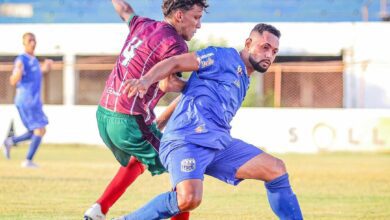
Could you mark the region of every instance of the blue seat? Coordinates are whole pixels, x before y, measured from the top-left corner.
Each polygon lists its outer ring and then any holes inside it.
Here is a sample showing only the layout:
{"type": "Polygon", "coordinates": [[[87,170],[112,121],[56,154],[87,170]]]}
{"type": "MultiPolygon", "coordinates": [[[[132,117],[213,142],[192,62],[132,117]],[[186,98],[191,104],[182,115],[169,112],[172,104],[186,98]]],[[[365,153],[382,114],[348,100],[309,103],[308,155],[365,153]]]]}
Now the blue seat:
{"type": "MultiPolygon", "coordinates": [[[[266,0],[208,0],[211,7],[208,10],[209,13],[204,16],[203,22],[257,22],[261,21],[266,22],[327,22],[350,21],[362,21],[361,10],[363,5],[369,3],[368,7],[369,21],[380,21],[379,11],[380,11],[379,1],[353,0],[344,1],[336,0],[276,0],[272,1],[266,0]]],[[[114,10],[110,1],[102,0],[79,0],[75,1],[63,0],[0,0],[0,4],[9,3],[31,3],[34,9],[34,16],[31,18],[19,18],[0,16],[0,23],[103,23],[121,22],[114,10]]],[[[148,0],[146,1],[132,1],[131,3],[138,15],[144,15],[158,20],[162,19],[161,6],[162,0],[148,0]]],[[[390,5],[388,5],[388,11],[390,11],[390,5]]]]}

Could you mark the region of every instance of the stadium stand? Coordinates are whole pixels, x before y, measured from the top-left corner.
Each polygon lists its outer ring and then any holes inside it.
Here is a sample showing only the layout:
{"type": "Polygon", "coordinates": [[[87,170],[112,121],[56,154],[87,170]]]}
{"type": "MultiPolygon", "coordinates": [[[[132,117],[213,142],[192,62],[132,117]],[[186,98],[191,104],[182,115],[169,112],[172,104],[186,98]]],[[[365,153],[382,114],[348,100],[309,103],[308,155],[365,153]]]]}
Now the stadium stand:
{"type": "MultiPolygon", "coordinates": [[[[273,1],[263,0],[229,0],[215,7],[219,0],[209,0],[210,7],[209,12],[204,18],[204,22],[256,22],[260,21],[271,22],[341,22],[360,21],[364,20],[369,21],[380,21],[385,17],[382,12],[390,11],[390,2],[381,0],[318,0],[314,1],[308,0],[277,0],[273,1]]],[[[109,1],[103,0],[81,0],[77,1],[55,0],[0,0],[0,23],[111,23],[120,22],[113,10],[109,1]],[[19,8],[19,13],[15,14],[9,12],[16,7],[24,7],[23,10],[29,11],[23,14],[19,8]]],[[[161,0],[132,1],[132,3],[138,14],[143,15],[156,19],[162,19],[160,7],[161,0]]]]}

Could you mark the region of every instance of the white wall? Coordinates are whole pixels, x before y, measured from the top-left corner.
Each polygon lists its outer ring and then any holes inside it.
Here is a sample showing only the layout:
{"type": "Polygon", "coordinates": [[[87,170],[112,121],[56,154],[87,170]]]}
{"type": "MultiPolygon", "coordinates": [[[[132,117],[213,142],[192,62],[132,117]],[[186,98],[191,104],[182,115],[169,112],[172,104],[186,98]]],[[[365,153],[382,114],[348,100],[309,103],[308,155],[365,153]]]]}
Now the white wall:
{"type": "Polygon", "coordinates": [[[330,151],[375,151],[390,150],[390,111],[386,110],[360,109],[293,109],[253,108],[244,108],[240,110],[232,124],[233,127],[232,134],[258,146],[262,146],[272,152],[307,152],[330,151]]]}
{"type": "MultiPolygon", "coordinates": [[[[49,120],[49,124],[47,127],[47,132],[44,139],[48,143],[69,143],[94,144],[103,145],[103,143],[100,139],[95,118],[95,111],[98,106],[75,106],[53,105],[44,105],[44,111],[49,120]]],[[[11,120],[14,120],[15,131],[18,136],[27,131],[23,125],[19,117],[16,107],[12,105],[0,105],[0,138],[7,135],[11,120]]]]}
{"type": "MultiPolygon", "coordinates": [[[[390,151],[390,112],[386,110],[362,109],[284,109],[262,108],[241,108],[232,123],[232,135],[271,152],[287,152],[314,153],[320,151],[390,151]]],[[[49,118],[50,123],[47,128],[47,133],[44,139],[46,143],[73,143],[103,145],[98,133],[95,117],[96,106],[61,106],[47,105],[43,108],[49,118]]],[[[15,131],[18,136],[26,131],[21,123],[15,107],[11,105],[0,105],[0,136],[6,136],[11,118],[15,123],[15,131]]],[[[161,112],[164,108],[157,108],[157,113],[161,112]]]]}
{"type": "MultiPolygon", "coordinates": [[[[23,33],[29,31],[36,34],[38,42],[36,53],[41,54],[64,54],[68,53],[81,54],[118,54],[129,29],[123,24],[0,24],[0,30],[2,41],[0,41],[0,54],[14,54],[22,51],[21,37],[23,33]]],[[[383,29],[390,27],[390,24],[382,23],[366,23],[362,24],[356,23],[271,23],[282,31],[281,46],[281,54],[303,54],[301,55],[314,54],[339,55],[342,49],[352,47],[357,43],[363,41],[362,43],[367,42],[366,38],[379,32],[387,32],[383,29]],[[355,36],[361,32],[363,33],[361,37],[355,36]]],[[[203,23],[202,28],[198,30],[194,38],[201,41],[207,42],[210,38],[217,39],[221,38],[226,40],[230,46],[239,48],[243,46],[245,40],[256,23],[203,23]]],[[[387,39],[383,36],[377,40],[387,39]]]]}
{"type": "MultiPolygon", "coordinates": [[[[282,33],[280,48],[280,54],[287,55],[340,55],[341,51],[345,51],[345,98],[344,106],[350,108],[390,108],[390,88],[388,84],[390,77],[390,23],[376,22],[374,23],[273,23],[282,33]]],[[[76,55],[95,54],[118,54],[128,31],[127,27],[123,24],[0,24],[0,55],[10,54],[14,55],[22,51],[21,38],[22,34],[27,31],[33,32],[37,35],[38,43],[36,54],[64,55],[67,63],[64,73],[64,96],[65,104],[74,104],[74,93],[72,84],[73,78],[71,73],[72,57],[76,55]]],[[[204,23],[194,38],[206,42],[211,38],[215,39],[224,38],[231,47],[242,48],[244,41],[255,24],[251,23],[204,23]]]]}

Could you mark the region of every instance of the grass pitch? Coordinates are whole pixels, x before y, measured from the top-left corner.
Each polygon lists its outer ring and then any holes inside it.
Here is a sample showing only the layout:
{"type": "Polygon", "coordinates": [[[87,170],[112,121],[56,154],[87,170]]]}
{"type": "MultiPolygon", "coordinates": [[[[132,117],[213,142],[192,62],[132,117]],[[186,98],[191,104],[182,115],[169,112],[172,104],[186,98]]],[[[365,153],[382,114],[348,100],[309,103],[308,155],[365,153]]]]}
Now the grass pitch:
{"type": "MultiPolygon", "coordinates": [[[[13,149],[11,153],[12,159],[8,161],[0,157],[0,219],[22,219],[35,220],[50,219],[63,220],[82,219],[83,213],[98,197],[116,172],[119,165],[114,159],[110,151],[100,147],[73,145],[43,145],[36,156],[35,160],[41,167],[35,170],[21,168],[20,164],[27,150],[26,144],[13,149]]],[[[314,155],[299,155],[293,154],[277,155],[286,162],[293,188],[298,196],[305,219],[344,220],[367,220],[390,219],[390,153],[367,153],[363,154],[341,153],[323,153],[314,155]]],[[[269,207],[263,183],[251,180],[242,182],[238,187],[230,186],[212,178],[206,178],[205,185],[204,199],[200,207],[191,214],[191,219],[213,220],[217,219],[232,220],[242,219],[246,220],[271,219],[276,219],[269,207]]],[[[168,174],[152,177],[146,171],[128,190],[124,195],[110,210],[108,219],[127,213],[139,207],[159,193],[166,191],[170,188],[168,174]]]]}

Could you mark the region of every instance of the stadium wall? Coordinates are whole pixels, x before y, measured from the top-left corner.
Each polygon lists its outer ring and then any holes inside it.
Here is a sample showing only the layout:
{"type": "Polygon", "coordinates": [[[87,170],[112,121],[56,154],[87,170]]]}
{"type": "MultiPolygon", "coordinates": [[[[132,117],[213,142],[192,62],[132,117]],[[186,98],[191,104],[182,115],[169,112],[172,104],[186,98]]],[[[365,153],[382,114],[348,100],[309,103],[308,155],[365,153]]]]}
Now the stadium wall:
{"type": "MultiPolygon", "coordinates": [[[[284,152],[309,153],[339,151],[390,151],[390,111],[377,109],[305,109],[265,108],[241,108],[232,123],[233,128],[231,132],[233,136],[244,140],[270,152],[286,153],[284,152]]],[[[96,106],[79,106],[45,105],[44,110],[48,116],[50,123],[47,128],[47,133],[44,139],[44,143],[63,144],[86,144],[104,146],[99,136],[95,118],[96,106]]],[[[0,105],[0,133],[3,137],[7,134],[11,120],[14,120],[15,133],[19,135],[25,132],[15,107],[11,105],[0,105]]],[[[164,108],[158,107],[157,113],[161,112],[164,108]]]]}
{"type": "MultiPolygon", "coordinates": [[[[366,22],[352,23],[292,23],[272,23],[282,31],[281,50],[280,55],[304,56],[323,55],[343,55],[345,65],[344,74],[344,108],[390,108],[390,88],[387,84],[390,79],[390,30],[390,23],[381,22],[371,23],[366,22]]],[[[0,46],[0,55],[16,55],[22,51],[21,37],[24,32],[30,31],[37,35],[38,43],[36,55],[50,55],[63,56],[64,64],[63,84],[64,94],[63,100],[65,105],[73,105],[75,101],[75,88],[74,67],[76,55],[113,55],[118,54],[128,30],[124,24],[0,24],[1,37],[0,46]]],[[[195,36],[195,40],[206,43],[222,39],[230,46],[242,49],[244,41],[255,23],[204,23],[195,36]]]]}

